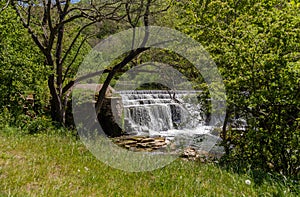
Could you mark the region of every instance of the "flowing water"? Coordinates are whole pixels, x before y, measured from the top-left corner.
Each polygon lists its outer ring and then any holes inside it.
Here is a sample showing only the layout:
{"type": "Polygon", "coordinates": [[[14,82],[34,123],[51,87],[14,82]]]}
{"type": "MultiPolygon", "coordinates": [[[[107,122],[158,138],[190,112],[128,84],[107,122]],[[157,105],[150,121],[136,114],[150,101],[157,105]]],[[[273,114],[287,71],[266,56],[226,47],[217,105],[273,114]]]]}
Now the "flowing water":
{"type": "Polygon", "coordinates": [[[212,127],[206,125],[206,117],[199,100],[199,95],[202,92],[196,91],[176,91],[176,93],[164,90],[136,90],[134,91],[122,91],[116,92],[122,97],[124,121],[122,125],[124,130],[130,135],[153,136],[161,136],[165,137],[169,140],[179,139],[183,139],[185,145],[199,146],[199,141],[201,141],[203,146],[211,147],[211,143],[215,143],[217,138],[210,134],[212,130],[212,127]],[[203,136],[208,136],[213,137],[213,140],[206,140],[206,146],[203,141],[203,136]]]}

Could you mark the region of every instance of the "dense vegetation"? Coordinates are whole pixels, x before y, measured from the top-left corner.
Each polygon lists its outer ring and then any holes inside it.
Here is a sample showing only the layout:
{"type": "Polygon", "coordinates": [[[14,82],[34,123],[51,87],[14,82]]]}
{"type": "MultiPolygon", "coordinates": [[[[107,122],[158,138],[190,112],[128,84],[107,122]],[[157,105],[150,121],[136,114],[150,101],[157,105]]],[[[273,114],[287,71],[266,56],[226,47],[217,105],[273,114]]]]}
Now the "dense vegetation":
{"type": "Polygon", "coordinates": [[[184,11],[178,16],[185,16],[180,18],[181,24],[177,27],[205,45],[214,59],[222,73],[226,87],[227,99],[227,113],[222,135],[228,156],[232,156],[239,160],[258,167],[278,171],[284,174],[290,174],[299,175],[299,143],[300,131],[299,127],[300,99],[300,77],[299,68],[300,40],[299,5],[294,2],[289,3],[281,1],[254,1],[250,3],[246,1],[191,1],[180,4],[184,11]],[[231,127],[237,122],[231,122],[237,117],[241,117],[247,120],[248,129],[238,131],[231,127]]]}
{"type": "MultiPolygon", "coordinates": [[[[44,17],[40,15],[42,7],[32,6],[32,31],[21,20],[23,15],[19,15],[16,8],[19,4],[12,0],[7,8],[2,0],[0,6],[5,8],[0,13],[0,129],[16,127],[27,133],[39,133],[70,126],[64,115],[72,112],[68,108],[71,89],[76,71],[84,56],[99,40],[119,31],[144,25],[159,25],[177,29],[200,42],[212,56],[222,75],[226,87],[227,101],[227,108],[225,121],[220,131],[226,153],[222,160],[227,165],[239,166],[239,170],[252,170],[278,173],[298,181],[300,174],[300,125],[300,3],[296,1],[287,1],[275,0],[269,1],[243,0],[239,1],[227,0],[199,0],[165,1],[166,6],[147,1],[125,1],[107,9],[101,17],[94,12],[89,13],[77,12],[72,16],[82,15],[81,20],[58,19],[59,14],[53,11],[50,19],[42,25],[36,21],[44,17]],[[243,130],[236,129],[240,119],[245,120],[247,127],[243,130]],[[58,26],[59,31],[51,30],[51,21],[58,26]],[[63,20],[67,20],[63,28],[60,24],[63,20]],[[34,33],[40,41],[35,40],[34,33]],[[55,119],[55,114],[61,116],[55,119]],[[111,15],[112,10],[116,13],[111,15]],[[42,43],[42,47],[37,44],[42,43]]],[[[187,60],[169,51],[143,49],[126,54],[107,70],[108,74],[103,82],[111,84],[125,71],[142,62],[150,61],[159,61],[170,64],[194,82],[196,88],[204,88],[203,80],[187,60]],[[118,73],[112,68],[119,68],[118,73]],[[130,61],[126,62],[129,56],[130,61]]],[[[95,9],[86,5],[84,0],[78,4],[73,4],[67,1],[70,9],[82,6],[86,9],[95,9]]],[[[101,5],[97,5],[97,9],[102,9],[101,5]]],[[[101,99],[96,103],[101,105],[101,99]]]]}
{"type": "MultiPolygon", "coordinates": [[[[12,9],[9,6],[5,11],[1,12],[0,21],[0,68],[1,92],[0,96],[1,116],[1,126],[10,125],[25,127],[30,130],[29,125],[33,123],[37,117],[42,117],[42,110],[48,105],[49,99],[49,94],[45,90],[47,86],[46,83],[46,75],[48,71],[42,64],[42,58],[39,51],[30,38],[26,31],[19,22],[16,15],[12,9]],[[28,96],[31,94],[35,101],[34,105],[30,102],[28,96]]],[[[38,128],[32,128],[35,130],[38,132],[38,128]]]]}

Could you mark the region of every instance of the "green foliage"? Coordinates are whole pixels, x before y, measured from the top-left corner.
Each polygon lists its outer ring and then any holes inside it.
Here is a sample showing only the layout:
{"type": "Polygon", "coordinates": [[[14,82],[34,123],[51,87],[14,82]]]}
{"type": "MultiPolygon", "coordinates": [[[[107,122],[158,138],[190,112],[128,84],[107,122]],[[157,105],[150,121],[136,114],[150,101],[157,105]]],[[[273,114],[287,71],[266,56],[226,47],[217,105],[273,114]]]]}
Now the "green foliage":
{"type": "Polygon", "coordinates": [[[268,170],[272,170],[290,175],[299,176],[299,147],[300,130],[299,126],[300,104],[300,76],[299,72],[300,38],[300,15],[297,6],[281,1],[237,1],[197,1],[178,3],[184,11],[184,18],[179,18],[181,22],[179,28],[201,42],[211,54],[223,75],[227,91],[228,105],[226,125],[226,132],[221,133],[228,151],[230,159],[244,161],[248,165],[268,170]],[[232,121],[239,117],[247,121],[247,127],[244,131],[233,128],[232,121]],[[235,148],[229,150],[230,146],[235,148]]]}
{"type": "MultiPolygon", "coordinates": [[[[12,8],[8,7],[0,14],[0,107],[1,105],[0,115],[4,125],[12,125],[23,128],[30,131],[30,133],[34,133],[34,129],[38,132],[49,125],[49,120],[43,120],[49,111],[49,107],[50,95],[47,82],[49,75],[56,71],[45,65],[45,58],[25,28],[21,25],[20,20],[12,8]],[[40,124],[45,126],[37,126],[40,124]]],[[[87,43],[81,44],[84,39],[84,36],[80,36],[70,52],[65,61],[65,69],[66,73],[64,77],[65,84],[73,80],[78,68],[82,61],[85,54],[89,51],[90,47],[87,43]],[[80,52],[78,49],[81,47],[80,52]]],[[[76,23],[69,23],[65,30],[66,38],[64,41],[64,46],[71,45],[71,38],[76,36],[81,26],[76,23]]],[[[64,47],[63,54],[68,50],[64,47]]],[[[38,8],[33,13],[38,12],[38,8]]]]}
{"type": "Polygon", "coordinates": [[[2,12],[1,11],[0,20],[0,103],[1,109],[0,109],[2,118],[5,117],[6,124],[15,124],[19,116],[24,113],[24,111],[31,112],[30,116],[34,116],[47,104],[48,96],[47,92],[45,90],[47,86],[46,81],[46,73],[48,72],[42,64],[42,59],[38,50],[27,34],[25,29],[23,29],[12,9],[9,7],[2,12]],[[34,106],[26,100],[27,96],[32,94],[34,97],[34,106]]]}
{"type": "Polygon", "coordinates": [[[0,119],[1,123],[0,124],[0,129],[2,129],[6,134],[10,135],[19,134],[23,135],[28,134],[51,133],[59,129],[56,126],[52,124],[52,122],[50,118],[44,115],[39,115],[33,118],[25,114],[21,114],[16,117],[11,113],[9,113],[6,108],[1,114],[0,119]],[[11,123],[13,119],[16,122],[11,123]],[[13,127],[11,126],[9,125],[13,125],[13,127]]]}

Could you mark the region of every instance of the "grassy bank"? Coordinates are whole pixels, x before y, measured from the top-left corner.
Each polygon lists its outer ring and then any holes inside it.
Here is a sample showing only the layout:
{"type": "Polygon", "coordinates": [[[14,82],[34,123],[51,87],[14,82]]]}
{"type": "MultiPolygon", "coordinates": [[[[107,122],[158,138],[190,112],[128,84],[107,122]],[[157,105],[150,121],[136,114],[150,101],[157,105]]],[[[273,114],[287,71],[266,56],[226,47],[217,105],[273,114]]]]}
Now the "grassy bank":
{"type": "Polygon", "coordinates": [[[281,182],[264,179],[258,186],[249,174],[243,174],[241,175],[226,171],[213,164],[204,164],[186,161],[179,159],[164,168],[149,172],[129,173],[114,169],[97,160],[81,143],[73,137],[56,134],[40,134],[35,136],[15,134],[13,135],[7,135],[4,131],[0,131],[0,196],[297,196],[292,192],[281,182]],[[252,183],[249,185],[244,182],[249,179],[252,183]]]}

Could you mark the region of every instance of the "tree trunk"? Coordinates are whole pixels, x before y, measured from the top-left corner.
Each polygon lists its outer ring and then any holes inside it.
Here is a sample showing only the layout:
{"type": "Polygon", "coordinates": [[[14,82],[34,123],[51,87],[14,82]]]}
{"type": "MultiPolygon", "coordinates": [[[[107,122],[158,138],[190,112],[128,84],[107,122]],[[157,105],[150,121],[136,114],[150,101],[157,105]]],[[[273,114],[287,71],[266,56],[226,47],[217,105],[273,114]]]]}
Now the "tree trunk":
{"type": "Polygon", "coordinates": [[[228,140],[227,130],[227,126],[229,119],[229,112],[230,114],[229,110],[226,110],[226,113],[224,121],[222,128],[221,139],[222,137],[223,142],[223,146],[225,150],[225,154],[228,155],[229,155],[230,151],[230,144],[228,142],[229,138],[228,140]]]}
{"type": "Polygon", "coordinates": [[[59,123],[62,125],[66,124],[65,123],[65,109],[64,102],[62,102],[62,98],[60,97],[59,96],[57,92],[54,83],[55,85],[54,75],[50,75],[48,79],[48,86],[50,91],[51,97],[50,103],[51,107],[51,115],[52,121],[54,121],[59,123]]]}
{"type": "Polygon", "coordinates": [[[52,97],[50,101],[51,107],[51,117],[52,121],[54,121],[60,123],[62,125],[66,124],[65,123],[65,111],[64,106],[61,106],[57,100],[52,97]]]}

